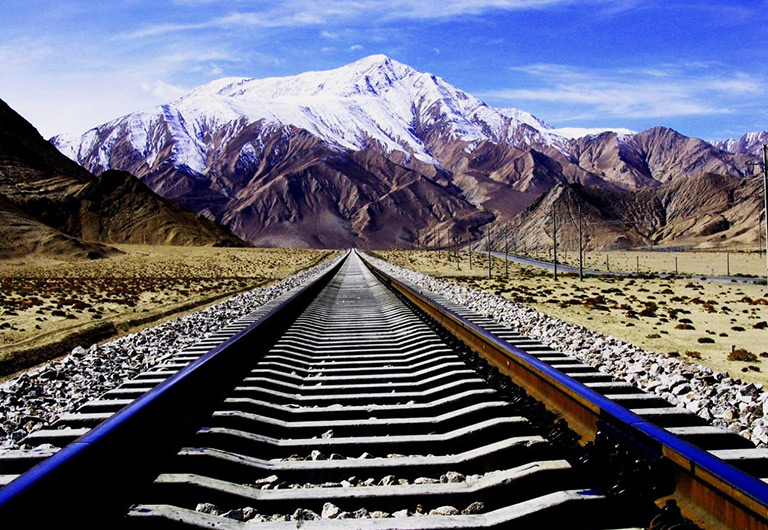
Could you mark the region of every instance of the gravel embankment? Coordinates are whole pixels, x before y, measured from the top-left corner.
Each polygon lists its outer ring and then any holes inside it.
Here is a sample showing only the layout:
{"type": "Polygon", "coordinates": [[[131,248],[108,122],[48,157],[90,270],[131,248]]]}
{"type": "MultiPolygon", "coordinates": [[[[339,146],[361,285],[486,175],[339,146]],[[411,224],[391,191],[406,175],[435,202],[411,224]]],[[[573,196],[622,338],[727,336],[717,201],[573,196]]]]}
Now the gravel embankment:
{"type": "Polygon", "coordinates": [[[259,288],[232,297],[205,309],[117,339],[103,344],[94,344],[87,348],[78,347],[62,359],[44,364],[0,384],[0,449],[19,449],[18,441],[29,433],[49,425],[62,414],[73,411],[86,402],[118,386],[123,382],[154,366],[188,346],[260,307],[330,266],[330,262],[312,268],[263,288],[259,288]]]}
{"type": "Polygon", "coordinates": [[[714,425],[740,434],[760,447],[768,447],[768,394],[760,384],[746,383],[725,373],[716,372],[706,366],[660,355],[606,335],[547,316],[529,307],[512,302],[500,296],[437,279],[430,276],[374,259],[377,265],[404,279],[504,324],[555,349],[574,356],[602,371],[624,380],[644,390],[661,396],[674,405],[685,408],[708,420],[714,425]]]}

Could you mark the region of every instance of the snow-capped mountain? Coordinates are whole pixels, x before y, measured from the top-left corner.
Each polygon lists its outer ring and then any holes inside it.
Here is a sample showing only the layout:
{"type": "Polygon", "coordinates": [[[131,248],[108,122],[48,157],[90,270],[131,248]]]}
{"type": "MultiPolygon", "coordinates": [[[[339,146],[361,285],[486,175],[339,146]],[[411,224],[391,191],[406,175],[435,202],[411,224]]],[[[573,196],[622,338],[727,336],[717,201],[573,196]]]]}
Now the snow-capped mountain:
{"type": "Polygon", "coordinates": [[[741,155],[753,155],[762,156],[762,144],[768,144],[768,131],[749,132],[737,139],[730,139],[712,142],[714,146],[729,152],[741,155]]]}
{"type": "MultiPolygon", "coordinates": [[[[431,74],[423,73],[380,54],[332,70],[306,73],[286,78],[224,78],[199,87],[166,105],[121,117],[75,138],[60,136],[50,140],[64,153],[97,174],[111,168],[133,172],[157,192],[202,215],[227,224],[235,233],[256,243],[323,246],[362,245],[387,246],[399,241],[410,242],[425,227],[445,226],[455,236],[465,236],[490,219],[517,213],[557,182],[575,182],[620,189],[659,185],[670,176],[653,171],[666,165],[648,163],[631,130],[557,129],[520,109],[496,109],[431,74]]],[[[710,166],[728,173],[730,163],[724,152],[710,166]]],[[[674,167],[683,172],[697,170],[701,164],[684,162],[674,167]]]]}
{"type": "Polygon", "coordinates": [[[249,125],[258,122],[279,127],[288,125],[305,130],[341,150],[360,150],[376,142],[388,152],[402,151],[430,164],[437,164],[416,129],[429,129],[439,122],[449,124],[453,138],[469,142],[488,140],[499,142],[509,139],[510,131],[522,123],[535,124],[543,130],[552,128],[529,114],[515,109],[496,110],[431,74],[422,73],[382,55],[374,55],[335,70],[304,73],[293,77],[260,79],[238,78],[220,79],[195,89],[171,103],[148,112],[135,113],[108,123],[77,138],[55,137],[54,142],[63,152],[78,160],[91,158],[96,147],[100,150],[93,160],[105,168],[109,166],[110,144],[126,137],[135,151],[141,153],[151,168],[157,160],[159,140],[153,133],[160,124],[166,124],[177,144],[173,154],[175,161],[201,173],[205,171],[208,157],[214,148],[204,138],[219,135],[223,130],[229,139],[249,125]],[[110,130],[106,138],[100,133],[110,130]]]}

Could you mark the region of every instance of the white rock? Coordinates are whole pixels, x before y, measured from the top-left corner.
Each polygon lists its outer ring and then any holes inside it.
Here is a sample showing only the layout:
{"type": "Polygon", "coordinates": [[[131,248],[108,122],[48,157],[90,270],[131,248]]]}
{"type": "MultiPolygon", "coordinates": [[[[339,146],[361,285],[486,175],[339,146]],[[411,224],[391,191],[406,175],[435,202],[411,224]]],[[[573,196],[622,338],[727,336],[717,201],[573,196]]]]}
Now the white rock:
{"type": "Polygon", "coordinates": [[[321,514],[321,518],[326,519],[333,519],[337,518],[341,511],[339,507],[327,501],[323,506],[321,514]]]}

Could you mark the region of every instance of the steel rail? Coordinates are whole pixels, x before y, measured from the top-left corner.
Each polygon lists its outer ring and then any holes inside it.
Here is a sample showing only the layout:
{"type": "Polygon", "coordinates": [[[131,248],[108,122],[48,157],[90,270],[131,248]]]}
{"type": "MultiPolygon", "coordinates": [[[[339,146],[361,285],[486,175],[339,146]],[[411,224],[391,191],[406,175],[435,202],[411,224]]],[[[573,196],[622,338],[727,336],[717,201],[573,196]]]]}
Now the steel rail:
{"type": "Polygon", "coordinates": [[[673,465],[676,486],[674,496],[687,516],[704,527],[713,529],[728,528],[744,530],[768,529],[768,484],[656,425],[526,352],[489,332],[434,300],[420,289],[388,274],[363,256],[363,261],[377,277],[429,315],[535,398],[545,403],[548,408],[565,418],[569,426],[583,437],[583,441],[594,441],[600,429],[611,428],[623,434],[631,443],[639,445],[646,451],[660,456],[673,465]]]}
{"type": "Polygon", "coordinates": [[[304,285],[295,289],[295,293],[246,328],[212,349],[148,392],[142,395],[87,433],[0,489],[0,521],[6,524],[28,522],[32,516],[35,525],[58,524],[71,518],[83,502],[88,502],[87,515],[77,519],[79,528],[103,527],[103,520],[113,520],[126,510],[124,503],[139,485],[151,480],[155,464],[175,453],[177,441],[195,430],[196,419],[211,413],[211,404],[242,377],[242,367],[252,364],[255,358],[250,354],[255,340],[268,345],[337,273],[345,258],[340,256],[329,269],[304,285]]]}

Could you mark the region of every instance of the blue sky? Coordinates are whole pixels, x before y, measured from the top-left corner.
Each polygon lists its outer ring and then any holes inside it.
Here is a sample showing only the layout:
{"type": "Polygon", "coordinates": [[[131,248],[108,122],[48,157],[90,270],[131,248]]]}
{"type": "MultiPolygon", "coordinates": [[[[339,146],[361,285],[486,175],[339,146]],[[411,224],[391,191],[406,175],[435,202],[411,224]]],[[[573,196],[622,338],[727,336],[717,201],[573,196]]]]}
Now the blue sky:
{"type": "Polygon", "coordinates": [[[688,135],[717,140],[768,128],[768,0],[737,1],[671,0],[288,0],[273,2],[241,0],[102,0],[80,1],[4,0],[0,28],[0,97],[31,121],[45,137],[62,132],[78,133],[127,113],[170,101],[190,88],[224,76],[269,77],[337,67],[374,53],[386,54],[421,71],[428,71],[493,105],[525,109],[555,126],[614,126],[640,130],[657,125],[670,126],[688,135]]]}

